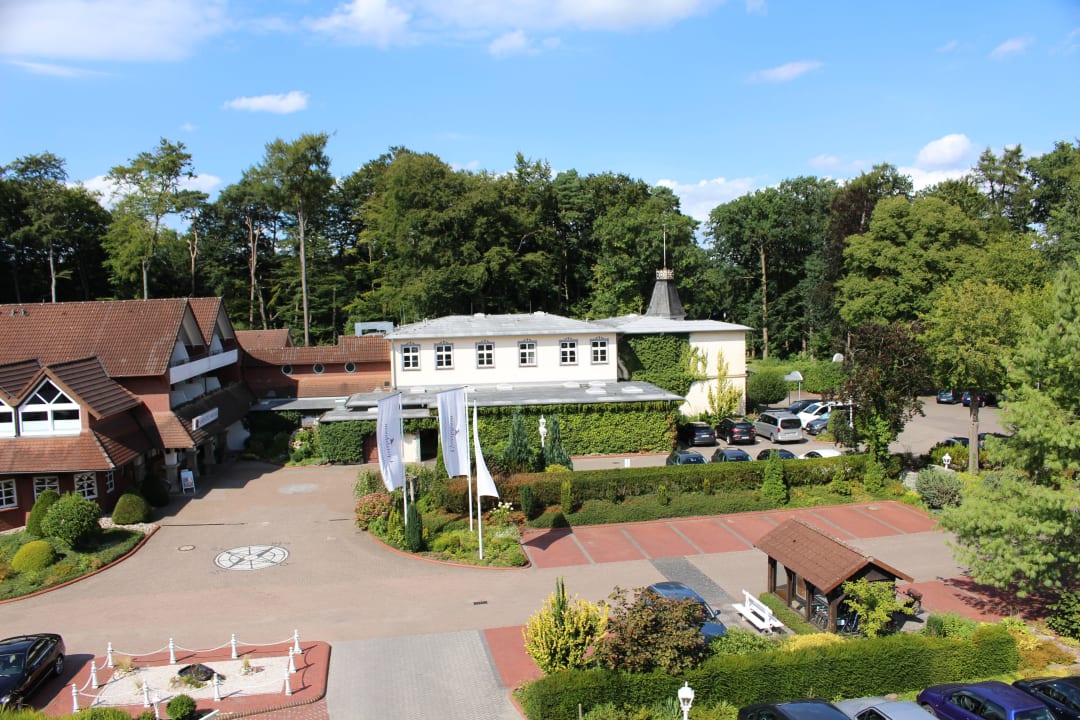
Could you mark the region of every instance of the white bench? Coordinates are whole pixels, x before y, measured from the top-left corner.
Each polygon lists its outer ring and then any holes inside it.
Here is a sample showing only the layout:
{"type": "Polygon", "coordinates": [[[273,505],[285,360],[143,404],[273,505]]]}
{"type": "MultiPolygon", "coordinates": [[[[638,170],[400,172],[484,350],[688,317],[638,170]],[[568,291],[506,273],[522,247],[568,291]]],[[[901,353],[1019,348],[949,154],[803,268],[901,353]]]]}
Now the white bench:
{"type": "Polygon", "coordinates": [[[770,608],[747,591],[743,589],[744,603],[735,603],[731,606],[752,625],[760,631],[770,633],[774,630],[785,628],[784,624],[775,617],[770,608]]]}

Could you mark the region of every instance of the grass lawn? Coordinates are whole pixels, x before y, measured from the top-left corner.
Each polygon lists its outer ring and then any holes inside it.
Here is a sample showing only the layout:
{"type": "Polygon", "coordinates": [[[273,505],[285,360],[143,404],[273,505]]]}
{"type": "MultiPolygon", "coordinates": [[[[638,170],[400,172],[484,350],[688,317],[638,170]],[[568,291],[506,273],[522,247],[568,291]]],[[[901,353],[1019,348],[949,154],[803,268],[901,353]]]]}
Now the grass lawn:
{"type": "Polygon", "coordinates": [[[57,561],[42,570],[18,573],[11,566],[11,561],[17,551],[28,542],[39,539],[20,531],[0,535],[0,600],[27,595],[77,578],[107,565],[129,553],[143,537],[143,533],[129,529],[116,527],[103,530],[97,539],[87,546],[74,549],[55,539],[50,540],[57,554],[57,561]]]}

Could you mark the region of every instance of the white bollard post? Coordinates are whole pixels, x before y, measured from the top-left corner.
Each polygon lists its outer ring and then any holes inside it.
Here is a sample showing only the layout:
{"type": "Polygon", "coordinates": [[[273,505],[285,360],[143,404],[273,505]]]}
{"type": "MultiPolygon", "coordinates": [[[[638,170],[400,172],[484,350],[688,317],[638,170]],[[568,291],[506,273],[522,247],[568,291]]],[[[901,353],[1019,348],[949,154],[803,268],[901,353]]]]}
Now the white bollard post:
{"type": "Polygon", "coordinates": [[[235,660],[238,658],[237,649],[236,634],[232,632],[231,639],[231,658],[235,660]]]}
{"type": "Polygon", "coordinates": [[[98,689],[99,685],[96,673],[97,671],[96,662],[92,660],[91,665],[90,673],[91,679],[91,689],[98,689]]]}
{"type": "Polygon", "coordinates": [[[215,672],[212,677],[213,689],[213,698],[216,703],[221,701],[219,686],[219,675],[215,672]]]}
{"type": "Polygon", "coordinates": [[[301,651],[298,629],[294,629],[294,642],[293,649],[295,653],[299,654],[301,651]]]}
{"type": "Polygon", "coordinates": [[[156,693],[153,700],[153,708],[154,716],[155,720],[160,720],[160,709],[159,711],[160,698],[156,693]]]}
{"type": "Polygon", "coordinates": [[[113,649],[110,641],[107,645],[107,667],[111,668],[114,667],[113,660],[113,649]]]}
{"type": "Polygon", "coordinates": [[[142,686],[143,692],[144,700],[143,707],[147,708],[151,707],[151,704],[148,685],[144,682],[142,686]]]}
{"type": "Polygon", "coordinates": [[[285,696],[292,696],[291,680],[291,676],[287,672],[284,679],[285,691],[285,696]]]}
{"type": "Polygon", "coordinates": [[[290,646],[288,654],[288,668],[289,674],[293,674],[296,672],[296,668],[294,658],[295,658],[295,654],[292,648],[290,646]]]}
{"type": "Polygon", "coordinates": [[[73,713],[77,713],[79,711],[78,696],[78,692],[77,687],[74,682],[71,687],[73,713]]]}
{"type": "Polygon", "coordinates": [[[173,638],[170,638],[169,641],[170,665],[176,665],[175,644],[173,638]]]}

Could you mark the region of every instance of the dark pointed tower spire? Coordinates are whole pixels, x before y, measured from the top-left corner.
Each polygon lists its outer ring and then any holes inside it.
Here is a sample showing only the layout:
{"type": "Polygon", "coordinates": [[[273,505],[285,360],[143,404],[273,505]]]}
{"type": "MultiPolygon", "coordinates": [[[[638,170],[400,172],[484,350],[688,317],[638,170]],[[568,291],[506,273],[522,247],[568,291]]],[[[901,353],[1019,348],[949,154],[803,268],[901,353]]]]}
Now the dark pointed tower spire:
{"type": "Polygon", "coordinates": [[[663,268],[656,271],[656,281],[646,316],[678,320],[684,320],[686,314],[678,295],[677,289],[674,282],[674,271],[666,267],[666,225],[663,234],[663,268]]]}

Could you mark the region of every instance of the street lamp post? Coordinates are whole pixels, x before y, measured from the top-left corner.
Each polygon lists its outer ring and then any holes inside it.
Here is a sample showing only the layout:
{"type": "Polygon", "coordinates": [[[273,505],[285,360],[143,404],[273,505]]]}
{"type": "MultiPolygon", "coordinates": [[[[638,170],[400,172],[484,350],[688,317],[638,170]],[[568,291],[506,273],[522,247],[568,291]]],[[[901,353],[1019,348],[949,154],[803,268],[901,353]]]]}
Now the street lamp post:
{"type": "Polygon", "coordinates": [[[677,694],[679,703],[683,713],[683,720],[688,720],[690,709],[693,703],[695,694],[693,689],[688,684],[688,682],[684,682],[684,686],[679,689],[677,694]]]}

